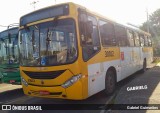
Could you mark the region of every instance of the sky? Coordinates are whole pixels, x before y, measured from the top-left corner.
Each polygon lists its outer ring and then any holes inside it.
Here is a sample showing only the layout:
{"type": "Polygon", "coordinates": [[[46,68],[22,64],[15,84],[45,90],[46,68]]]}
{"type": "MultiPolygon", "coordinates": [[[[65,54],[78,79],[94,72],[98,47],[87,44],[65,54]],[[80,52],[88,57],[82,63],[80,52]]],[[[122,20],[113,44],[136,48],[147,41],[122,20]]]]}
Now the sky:
{"type": "MultiPolygon", "coordinates": [[[[160,8],[159,1],[160,0],[2,0],[4,1],[1,0],[0,7],[0,15],[1,13],[0,20],[0,25],[5,26],[6,26],[10,25],[8,24],[19,23],[19,18],[24,15],[33,11],[34,11],[33,1],[37,2],[35,5],[35,10],[46,7],[52,5],[67,2],[73,2],[84,6],[92,11],[93,11],[100,14],[110,18],[118,22],[123,23],[130,23],[138,26],[140,25],[147,20],[146,11],[147,7],[148,9],[149,14],[151,14],[156,10],[160,8]]],[[[8,28],[6,27],[2,27],[0,26],[0,31],[6,30],[8,28]]]]}

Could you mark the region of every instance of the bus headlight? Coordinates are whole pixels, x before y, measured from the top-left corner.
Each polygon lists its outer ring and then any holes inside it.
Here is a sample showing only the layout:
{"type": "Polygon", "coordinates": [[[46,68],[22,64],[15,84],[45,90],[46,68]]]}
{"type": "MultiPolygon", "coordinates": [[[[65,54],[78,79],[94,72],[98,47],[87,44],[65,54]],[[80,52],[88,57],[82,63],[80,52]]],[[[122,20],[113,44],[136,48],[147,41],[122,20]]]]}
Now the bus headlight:
{"type": "Polygon", "coordinates": [[[24,84],[27,88],[28,84],[25,79],[21,77],[21,81],[23,85],[24,84]]]}
{"type": "Polygon", "coordinates": [[[82,76],[83,75],[79,74],[77,75],[72,77],[63,84],[61,86],[64,88],[66,88],[72,85],[79,80],[82,76]]]}

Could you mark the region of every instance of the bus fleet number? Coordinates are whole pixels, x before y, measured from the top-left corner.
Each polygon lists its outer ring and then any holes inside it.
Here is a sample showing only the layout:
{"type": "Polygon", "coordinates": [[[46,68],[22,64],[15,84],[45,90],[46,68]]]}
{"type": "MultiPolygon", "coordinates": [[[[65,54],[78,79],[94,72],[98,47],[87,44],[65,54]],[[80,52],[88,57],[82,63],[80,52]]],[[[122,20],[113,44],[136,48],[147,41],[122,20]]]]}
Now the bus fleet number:
{"type": "Polygon", "coordinates": [[[114,56],[114,51],[105,51],[105,57],[110,57],[114,56]]]}

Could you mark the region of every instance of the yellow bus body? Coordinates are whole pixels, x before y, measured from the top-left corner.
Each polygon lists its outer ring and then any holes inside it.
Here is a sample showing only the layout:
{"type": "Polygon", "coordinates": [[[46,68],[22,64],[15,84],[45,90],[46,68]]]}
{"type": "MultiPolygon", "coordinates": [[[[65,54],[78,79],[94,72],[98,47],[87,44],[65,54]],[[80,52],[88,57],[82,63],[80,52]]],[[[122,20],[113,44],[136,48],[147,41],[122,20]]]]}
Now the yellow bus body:
{"type": "MultiPolygon", "coordinates": [[[[78,8],[84,8],[80,6],[73,3],[68,3],[70,8],[69,9],[69,15],[59,17],[58,19],[70,18],[74,19],[74,20],[76,24],[76,28],[77,42],[78,56],[76,61],[70,64],[55,66],[38,67],[38,66],[34,67],[30,67],[20,66],[20,71],[21,77],[28,83],[28,87],[23,84],[22,83],[24,93],[27,95],[32,96],[41,97],[52,98],[71,99],[78,100],[85,99],[94,94],[104,89],[104,87],[101,87],[103,88],[98,90],[94,89],[94,85],[98,88],[98,85],[100,80],[98,79],[104,80],[105,78],[104,76],[109,68],[114,68],[117,76],[117,82],[121,80],[126,77],[120,77],[122,76],[121,72],[123,71],[121,64],[120,65],[121,59],[121,51],[120,47],[116,46],[117,47],[105,47],[101,44],[99,52],[87,61],[83,61],[82,48],[80,38],[79,26],[78,21],[78,8]],[[40,72],[57,71],[60,70],[66,70],[61,75],[54,79],[35,79],[31,78],[24,73],[24,71],[33,72],[40,72]],[[73,76],[79,74],[83,75],[82,76],[79,80],[69,87],[64,89],[61,85],[73,76]],[[109,57],[105,57],[105,52],[110,52],[110,51],[114,53],[113,56],[109,57]],[[94,71],[97,67],[98,65],[98,70],[94,71]],[[42,91],[43,94],[39,93],[42,91]],[[97,79],[99,81],[96,83],[97,79]],[[88,76],[91,75],[92,73],[92,76],[88,76]]],[[[29,26],[53,20],[53,18],[48,18],[47,19],[39,20],[28,24],[25,26],[29,26]]],[[[153,53],[152,51],[152,47],[141,47],[143,48],[143,52],[148,53],[150,54],[150,58],[153,53]]],[[[92,13],[92,12],[86,11],[94,15],[97,19],[97,21],[99,17],[105,18],[103,17],[92,13]]],[[[131,56],[135,57],[135,55],[136,54],[140,54],[135,52],[135,54],[133,54],[131,56]]],[[[20,30],[21,29],[25,28],[22,26],[20,26],[20,30]]],[[[126,58],[125,54],[124,56],[124,60],[126,58]]],[[[100,39],[100,43],[102,43],[101,41],[100,39]]],[[[105,83],[101,84],[104,85],[105,83]]]]}

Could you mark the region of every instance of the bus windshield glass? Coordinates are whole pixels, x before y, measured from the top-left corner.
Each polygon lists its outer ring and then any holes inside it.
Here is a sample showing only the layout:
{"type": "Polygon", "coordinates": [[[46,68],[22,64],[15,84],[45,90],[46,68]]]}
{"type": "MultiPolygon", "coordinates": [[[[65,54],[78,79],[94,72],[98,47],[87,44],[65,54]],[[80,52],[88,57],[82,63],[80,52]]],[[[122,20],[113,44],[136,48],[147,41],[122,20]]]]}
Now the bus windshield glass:
{"type": "Polygon", "coordinates": [[[18,45],[18,38],[16,34],[12,34],[10,37],[10,40],[9,37],[7,37],[1,38],[0,43],[0,64],[18,64],[19,62],[18,58],[19,60],[18,45]]]}
{"type": "Polygon", "coordinates": [[[26,28],[20,30],[19,34],[20,52],[20,65],[25,66],[45,66],[60,65],[64,64],[71,63],[77,58],[77,51],[75,25],[74,20],[70,19],[64,19],[60,20],[56,19],[56,20],[51,21],[34,25],[33,26],[25,27],[26,28]]]}

